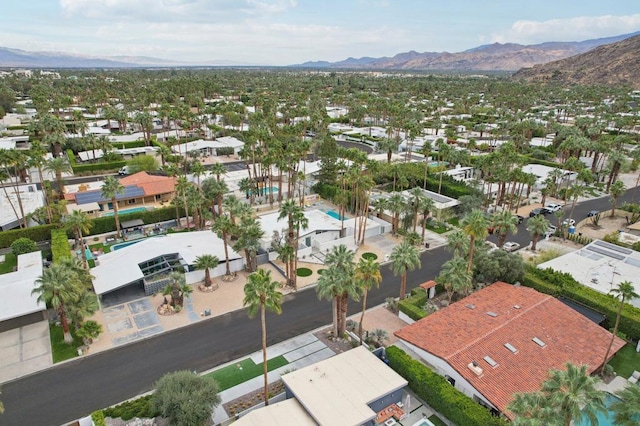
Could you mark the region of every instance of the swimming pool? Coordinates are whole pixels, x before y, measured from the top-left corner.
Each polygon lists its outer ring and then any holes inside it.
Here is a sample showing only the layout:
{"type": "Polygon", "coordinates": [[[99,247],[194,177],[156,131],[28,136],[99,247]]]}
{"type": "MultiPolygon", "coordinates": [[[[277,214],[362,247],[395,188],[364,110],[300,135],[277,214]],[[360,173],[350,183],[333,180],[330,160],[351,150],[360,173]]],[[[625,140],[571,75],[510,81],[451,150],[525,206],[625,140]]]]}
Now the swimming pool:
{"type": "MultiPolygon", "coordinates": [[[[262,188],[261,193],[262,191],[262,195],[266,195],[272,193],[278,193],[279,191],[278,187],[264,187],[266,188],[262,188]]],[[[260,193],[261,192],[257,192],[256,195],[259,195],[260,193]]],[[[250,193],[252,192],[251,190],[250,193]]]]}
{"type": "Polygon", "coordinates": [[[143,239],[137,239],[139,240],[135,240],[121,243],[115,244],[111,246],[111,251],[113,251],[118,250],[123,248],[137,243],[141,241],[143,241],[143,239]]]}
{"type": "MultiPolygon", "coordinates": [[[[603,413],[599,412],[597,414],[598,426],[614,426],[614,413],[610,409],[607,413],[603,413]]],[[[605,399],[605,405],[608,409],[613,402],[619,401],[618,398],[611,394],[607,393],[605,399]]],[[[589,426],[592,424],[587,417],[583,415],[582,419],[578,422],[574,422],[575,426],[589,426]]]]}
{"type": "MultiPolygon", "coordinates": [[[[119,216],[131,213],[139,212],[148,210],[144,207],[137,207],[135,208],[127,209],[118,211],[119,216]]],[[[114,212],[110,212],[102,215],[102,217],[107,217],[114,216],[114,212]]]]}
{"type": "Polygon", "coordinates": [[[333,210],[324,210],[324,213],[335,219],[340,220],[344,219],[348,219],[348,218],[345,214],[343,218],[337,211],[333,210]]]}

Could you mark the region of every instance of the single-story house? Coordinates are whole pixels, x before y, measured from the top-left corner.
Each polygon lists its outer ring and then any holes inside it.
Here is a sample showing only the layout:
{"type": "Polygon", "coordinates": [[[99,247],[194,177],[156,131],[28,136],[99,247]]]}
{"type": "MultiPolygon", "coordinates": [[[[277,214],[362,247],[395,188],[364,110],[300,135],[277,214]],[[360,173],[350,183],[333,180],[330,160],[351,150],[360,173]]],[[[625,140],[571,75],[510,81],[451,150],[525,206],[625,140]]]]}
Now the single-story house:
{"type": "Polygon", "coordinates": [[[218,138],[215,140],[205,140],[201,139],[190,142],[174,145],[171,148],[174,153],[183,155],[196,152],[204,156],[213,156],[217,155],[217,149],[222,148],[232,148],[235,155],[243,148],[244,144],[245,143],[236,138],[227,136],[218,138]]]}
{"type": "Polygon", "coordinates": [[[0,383],[10,380],[50,367],[53,363],[48,320],[45,303],[38,301],[38,295],[31,292],[35,287],[35,282],[42,274],[43,268],[41,251],[18,255],[16,271],[2,275],[0,281],[0,290],[4,296],[0,300],[0,352],[2,360],[0,364],[0,383]]]}
{"type": "MultiPolygon", "coordinates": [[[[37,209],[44,206],[44,193],[34,184],[22,184],[15,187],[11,185],[6,186],[4,190],[0,191],[0,229],[3,230],[18,228],[22,219],[32,213],[37,209]]],[[[28,225],[33,224],[28,221],[28,225]]]]}
{"type": "Polygon", "coordinates": [[[408,414],[404,410],[406,380],[399,375],[365,347],[361,346],[311,365],[283,375],[282,380],[285,385],[287,399],[271,405],[251,411],[237,420],[238,426],[259,425],[335,425],[354,426],[363,425],[372,426],[378,424],[377,420],[392,406],[397,407],[396,415],[403,416],[408,414]]]}
{"type": "Polygon", "coordinates": [[[557,183],[560,185],[568,185],[575,181],[577,177],[577,173],[565,170],[560,167],[560,164],[557,168],[536,164],[529,164],[522,166],[522,171],[527,174],[532,174],[537,177],[535,186],[538,188],[543,188],[545,184],[544,183],[549,175],[553,170],[558,169],[562,172],[562,177],[560,177],[557,183]]]}
{"type": "MultiPolygon", "coordinates": [[[[116,196],[119,212],[127,209],[136,208],[154,208],[156,204],[169,203],[175,196],[175,178],[171,177],[155,175],[151,175],[143,171],[121,178],[120,182],[124,187],[124,192],[116,196]]],[[[113,215],[113,210],[112,199],[103,197],[101,189],[87,189],[81,185],[79,185],[76,192],[70,192],[77,187],[74,187],[65,194],[66,200],[79,206],[88,205],[84,211],[96,211],[96,203],[99,208],[99,211],[107,215],[113,215]]]]}
{"type": "MultiPolygon", "coordinates": [[[[478,291],[457,302],[395,332],[400,341],[414,352],[437,372],[443,376],[456,388],[477,402],[498,413],[512,417],[507,408],[516,393],[537,391],[552,369],[563,369],[567,362],[588,367],[589,373],[593,373],[601,366],[612,337],[611,333],[551,296],[538,292],[534,289],[497,282],[478,291]]],[[[610,355],[611,357],[626,344],[624,340],[615,337],[610,355]]]]}
{"type": "MultiPolygon", "coordinates": [[[[640,252],[609,243],[601,240],[595,240],[576,251],[568,253],[538,265],[542,269],[550,268],[557,271],[571,274],[575,280],[586,286],[602,293],[607,294],[621,282],[628,281],[634,285],[636,292],[640,292],[640,252]]],[[[632,299],[627,303],[640,308],[640,300],[632,299]]]]}
{"type": "MultiPolygon", "coordinates": [[[[225,255],[223,241],[210,231],[168,234],[114,245],[111,252],[99,256],[96,260],[96,266],[91,269],[94,290],[101,300],[108,305],[108,299],[126,294],[141,297],[161,291],[168,283],[168,274],[179,267],[185,269],[187,285],[204,280],[204,270],[195,270],[194,265],[198,256],[205,254],[217,256],[220,261],[219,266],[209,271],[212,277],[223,275],[225,271],[225,255]]],[[[244,258],[227,245],[231,272],[244,270],[244,258]]]]}

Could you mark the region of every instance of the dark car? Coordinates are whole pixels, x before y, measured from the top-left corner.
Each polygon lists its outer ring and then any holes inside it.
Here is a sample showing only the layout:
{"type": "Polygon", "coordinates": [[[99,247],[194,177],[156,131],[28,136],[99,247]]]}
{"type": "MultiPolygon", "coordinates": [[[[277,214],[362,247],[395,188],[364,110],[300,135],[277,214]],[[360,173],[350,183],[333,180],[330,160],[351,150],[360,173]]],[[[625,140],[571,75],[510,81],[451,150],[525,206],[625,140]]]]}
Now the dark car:
{"type": "Polygon", "coordinates": [[[599,213],[600,212],[596,210],[592,210],[587,213],[587,217],[593,217],[598,215],[599,213]]]}
{"type": "Polygon", "coordinates": [[[523,216],[519,215],[515,215],[515,216],[517,219],[517,223],[520,224],[524,221],[525,218],[523,216]]]}
{"type": "Polygon", "coordinates": [[[551,212],[547,209],[543,207],[539,207],[541,208],[536,208],[532,210],[529,214],[529,217],[533,217],[541,215],[546,215],[550,213],[551,212]]]}

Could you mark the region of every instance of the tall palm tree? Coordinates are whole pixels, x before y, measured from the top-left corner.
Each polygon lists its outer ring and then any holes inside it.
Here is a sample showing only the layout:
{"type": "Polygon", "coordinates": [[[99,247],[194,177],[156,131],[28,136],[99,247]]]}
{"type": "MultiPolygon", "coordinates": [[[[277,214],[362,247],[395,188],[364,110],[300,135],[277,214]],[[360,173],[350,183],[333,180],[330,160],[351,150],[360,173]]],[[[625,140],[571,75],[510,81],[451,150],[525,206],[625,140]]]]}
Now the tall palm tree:
{"type": "Polygon", "coordinates": [[[42,274],[35,282],[36,285],[31,294],[38,294],[37,300],[45,303],[55,309],[59,316],[63,331],[64,341],[69,344],[73,343],[73,338],[70,331],[67,313],[68,306],[77,301],[81,292],[73,275],[72,270],[62,263],[54,263],[50,268],[44,269],[42,274]]]}
{"type": "Polygon", "coordinates": [[[93,221],[89,217],[87,213],[79,210],[74,210],[72,214],[64,216],[63,221],[67,229],[73,232],[77,248],[79,246],[82,252],[82,259],[84,267],[88,269],[87,257],[85,252],[86,248],[84,242],[83,235],[88,233],[93,225],[93,221]]]}
{"type": "Polygon", "coordinates": [[[64,186],[62,176],[63,173],[70,173],[72,170],[71,166],[66,158],[62,157],[55,157],[48,160],[45,165],[44,170],[54,174],[56,178],[58,195],[59,200],[64,198],[64,186]]]}
{"type": "Polygon", "coordinates": [[[205,287],[209,288],[212,286],[212,282],[210,274],[210,269],[218,266],[219,262],[218,257],[210,254],[204,254],[196,257],[194,267],[198,270],[205,270],[205,276],[204,283],[205,287]]]}
{"type": "Polygon", "coordinates": [[[604,401],[604,392],[597,389],[596,385],[600,380],[596,377],[592,377],[588,374],[586,365],[576,366],[568,362],[565,370],[552,370],[548,379],[543,383],[542,392],[547,395],[550,400],[552,405],[557,408],[557,414],[561,416],[566,426],[570,426],[573,419],[580,419],[584,414],[591,422],[591,424],[598,424],[596,416],[598,412],[606,412],[604,401]]]}
{"type": "Polygon", "coordinates": [[[454,232],[448,233],[446,237],[447,241],[447,248],[453,252],[454,256],[462,257],[466,255],[469,248],[469,240],[464,231],[460,230],[455,230],[454,232]]]}
{"type": "Polygon", "coordinates": [[[610,217],[615,217],[615,211],[617,206],[618,198],[625,192],[626,188],[624,184],[621,180],[617,180],[610,186],[609,190],[610,196],[611,194],[612,209],[610,217]]]}
{"type": "Polygon", "coordinates": [[[435,207],[435,201],[429,197],[425,197],[421,202],[420,207],[420,213],[422,217],[421,228],[422,226],[421,241],[423,244],[425,240],[426,222],[431,213],[435,207]]]}
{"type": "MultiPolygon", "coordinates": [[[[244,251],[245,255],[246,267],[246,272],[254,272],[257,268],[257,254],[260,249],[260,240],[263,236],[264,232],[261,228],[260,223],[256,218],[249,216],[243,216],[240,221],[239,226],[235,227],[237,240],[233,247],[237,252],[244,251]]],[[[243,202],[241,205],[246,206],[243,202]]]]}
{"type": "Polygon", "coordinates": [[[297,267],[298,241],[300,228],[305,229],[308,227],[308,220],[304,214],[303,208],[298,205],[294,199],[288,199],[280,205],[278,220],[286,218],[288,222],[288,234],[287,243],[294,248],[294,255],[290,261],[290,276],[288,277],[288,282],[290,286],[297,290],[297,267]]]}
{"type": "Polygon", "coordinates": [[[535,252],[537,243],[540,236],[545,234],[548,231],[550,224],[543,215],[539,215],[529,219],[527,225],[527,229],[532,237],[531,250],[535,252]]]}
{"type": "Polygon", "coordinates": [[[408,272],[421,267],[421,262],[418,249],[407,241],[403,241],[402,243],[394,247],[390,256],[391,263],[391,268],[395,276],[401,275],[400,300],[404,300],[406,293],[406,281],[408,272]]]}
{"type": "Polygon", "coordinates": [[[617,335],[621,315],[625,302],[629,302],[634,299],[640,297],[635,291],[634,285],[629,281],[624,281],[619,283],[616,287],[612,288],[609,293],[619,300],[619,303],[617,311],[615,324],[612,333],[611,339],[604,357],[603,363],[600,369],[600,373],[602,375],[608,362],[609,355],[615,339],[617,335]]]}
{"type": "Polygon", "coordinates": [[[176,270],[173,270],[170,275],[171,283],[167,285],[163,291],[163,295],[171,295],[171,304],[174,308],[178,306],[182,307],[184,304],[184,296],[189,294],[193,291],[192,287],[186,284],[186,279],[184,273],[176,270]]]}
{"type": "Polygon", "coordinates": [[[369,258],[361,258],[356,266],[355,273],[355,281],[362,296],[362,307],[358,333],[360,343],[362,346],[363,325],[366,308],[368,291],[374,286],[377,288],[382,280],[382,276],[380,270],[380,264],[373,259],[369,258]]]}
{"type": "Polygon", "coordinates": [[[227,215],[222,215],[215,220],[212,227],[212,231],[215,232],[218,237],[223,240],[224,249],[225,255],[225,260],[226,270],[225,274],[227,277],[231,276],[229,257],[228,250],[228,241],[231,234],[233,234],[234,226],[230,219],[227,215]]]}
{"type": "Polygon", "coordinates": [[[118,179],[113,176],[108,176],[104,181],[101,190],[102,196],[110,200],[114,211],[114,216],[116,227],[117,237],[119,238],[121,234],[120,224],[118,212],[118,208],[117,195],[125,193],[125,188],[118,179]]]}
{"type": "Polygon", "coordinates": [[[469,214],[464,217],[461,222],[462,228],[465,234],[469,236],[470,239],[467,268],[467,272],[471,274],[473,263],[473,259],[475,244],[476,240],[484,240],[488,234],[488,222],[483,212],[479,210],[473,210],[469,214]]]}
{"type": "Polygon", "coordinates": [[[281,304],[282,300],[282,294],[277,289],[278,283],[272,280],[270,271],[261,269],[249,275],[244,288],[245,296],[243,302],[243,306],[248,306],[248,312],[250,317],[254,317],[259,309],[261,317],[262,341],[263,363],[264,389],[264,397],[265,405],[268,405],[268,390],[267,347],[266,318],[266,311],[268,310],[277,314],[282,312],[281,304]]]}
{"type": "Polygon", "coordinates": [[[386,207],[392,214],[392,231],[394,234],[397,233],[399,226],[399,220],[402,213],[406,211],[407,207],[407,203],[404,197],[399,193],[395,191],[387,200],[386,207]]]}
{"type": "Polygon", "coordinates": [[[614,420],[616,425],[621,426],[637,426],[640,418],[640,386],[628,383],[623,389],[616,392],[616,396],[621,399],[612,403],[609,408],[614,414],[614,420]]]}
{"type": "Polygon", "coordinates": [[[472,289],[472,274],[465,269],[466,263],[463,257],[454,255],[454,257],[443,264],[440,274],[436,278],[436,282],[443,285],[447,293],[448,302],[451,303],[454,294],[459,293],[466,294],[472,289]]]}
{"type": "Polygon", "coordinates": [[[502,248],[506,240],[508,234],[516,234],[518,221],[517,217],[507,210],[503,210],[494,213],[491,218],[491,223],[493,227],[494,231],[498,236],[498,247],[502,248]]]}

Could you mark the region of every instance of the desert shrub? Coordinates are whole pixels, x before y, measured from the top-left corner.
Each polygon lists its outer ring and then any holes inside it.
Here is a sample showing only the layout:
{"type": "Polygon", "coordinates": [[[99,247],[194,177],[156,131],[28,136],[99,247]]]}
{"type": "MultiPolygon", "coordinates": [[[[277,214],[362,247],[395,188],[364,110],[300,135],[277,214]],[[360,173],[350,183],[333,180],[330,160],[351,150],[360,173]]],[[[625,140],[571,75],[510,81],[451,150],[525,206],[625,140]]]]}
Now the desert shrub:
{"type": "Polygon", "coordinates": [[[12,252],[16,257],[22,254],[38,251],[37,243],[28,238],[23,237],[17,239],[11,243],[11,248],[12,252]]]}

